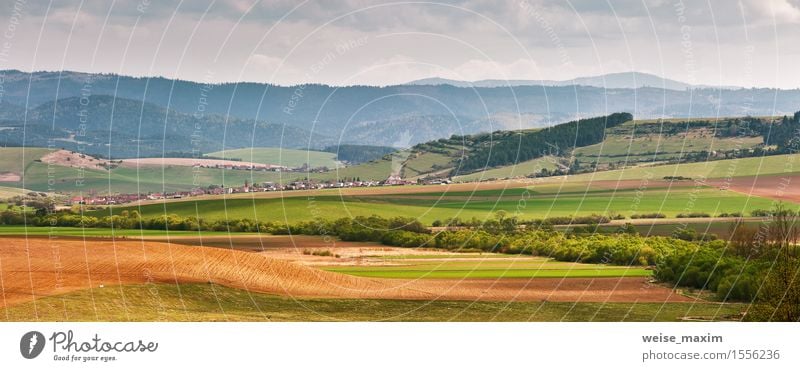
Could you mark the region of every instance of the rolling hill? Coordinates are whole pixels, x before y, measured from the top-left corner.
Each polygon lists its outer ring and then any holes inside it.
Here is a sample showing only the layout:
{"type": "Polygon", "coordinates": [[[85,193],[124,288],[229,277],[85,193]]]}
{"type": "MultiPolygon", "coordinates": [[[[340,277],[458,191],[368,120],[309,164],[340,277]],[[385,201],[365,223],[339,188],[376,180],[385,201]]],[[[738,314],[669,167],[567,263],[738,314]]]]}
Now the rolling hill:
{"type": "Polygon", "coordinates": [[[53,146],[109,158],[148,157],[181,154],[188,157],[229,147],[237,148],[254,146],[294,148],[303,148],[311,145],[319,147],[334,143],[330,139],[312,134],[301,128],[252,120],[247,120],[210,114],[187,114],[142,101],[102,95],[93,95],[84,97],[70,97],[42,104],[28,111],[26,122],[20,117],[2,123],[4,130],[0,130],[0,142],[16,146],[37,147],[53,146]]]}

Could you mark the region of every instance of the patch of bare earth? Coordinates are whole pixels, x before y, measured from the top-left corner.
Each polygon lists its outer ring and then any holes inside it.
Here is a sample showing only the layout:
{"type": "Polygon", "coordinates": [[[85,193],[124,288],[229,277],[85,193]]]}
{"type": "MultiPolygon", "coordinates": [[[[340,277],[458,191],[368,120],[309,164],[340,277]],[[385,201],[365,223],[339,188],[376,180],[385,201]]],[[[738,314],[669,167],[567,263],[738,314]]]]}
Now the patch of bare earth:
{"type": "Polygon", "coordinates": [[[105,170],[107,162],[108,161],[95,158],[91,156],[66,150],[56,150],[45,155],[40,159],[43,163],[61,166],[88,169],[105,170]]]}
{"type": "Polygon", "coordinates": [[[792,202],[800,203],[800,174],[787,174],[783,175],[778,175],[751,177],[740,177],[728,179],[713,179],[706,181],[709,185],[748,195],[792,202]]]}
{"type": "Polygon", "coordinates": [[[4,172],[0,173],[0,182],[17,182],[21,181],[21,177],[20,174],[11,172],[4,172]]]}
{"type": "Polygon", "coordinates": [[[441,279],[427,280],[373,279],[328,272],[251,252],[144,241],[90,241],[37,238],[3,238],[0,244],[0,276],[2,280],[2,307],[28,301],[40,297],[111,285],[153,283],[200,283],[209,282],[250,291],[297,297],[374,299],[444,300],[535,301],[664,302],[693,300],[660,286],[648,284],[645,278],[559,279],[445,280],[441,279]]]}

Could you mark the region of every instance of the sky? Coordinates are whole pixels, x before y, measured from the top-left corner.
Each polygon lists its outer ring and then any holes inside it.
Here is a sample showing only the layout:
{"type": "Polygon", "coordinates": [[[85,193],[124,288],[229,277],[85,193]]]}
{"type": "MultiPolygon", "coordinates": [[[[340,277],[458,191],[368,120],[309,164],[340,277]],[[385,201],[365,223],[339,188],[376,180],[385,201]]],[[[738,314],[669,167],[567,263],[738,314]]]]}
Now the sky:
{"type": "Polygon", "coordinates": [[[0,69],[100,72],[139,76],[160,76],[205,82],[265,82],[286,85],[320,83],[335,85],[391,85],[431,76],[470,81],[486,79],[517,80],[566,80],[577,77],[629,71],[647,72],[694,84],[754,87],[800,88],[800,0],[561,0],[404,2],[353,0],[300,1],[207,0],[145,0],[61,1],[1,0],[0,5],[0,69]]]}

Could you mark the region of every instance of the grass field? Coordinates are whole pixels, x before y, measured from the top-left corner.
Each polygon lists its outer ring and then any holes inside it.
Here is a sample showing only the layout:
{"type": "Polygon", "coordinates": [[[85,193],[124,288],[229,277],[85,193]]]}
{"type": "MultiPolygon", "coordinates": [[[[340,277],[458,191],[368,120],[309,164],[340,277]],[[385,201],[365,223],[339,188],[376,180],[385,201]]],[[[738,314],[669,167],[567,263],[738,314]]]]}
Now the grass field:
{"type": "Polygon", "coordinates": [[[621,277],[635,277],[650,276],[652,271],[637,267],[633,268],[601,265],[558,262],[546,258],[525,256],[520,257],[512,256],[488,257],[484,255],[482,260],[474,256],[463,261],[460,257],[454,260],[452,256],[436,258],[429,257],[421,258],[401,258],[394,256],[385,260],[396,265],[340,266],[325,267],[324,270],[365,277],[413,279],[477,279],[530,278],[621,277]]]}
{"type": "MultiPolygon", "coordinates": [[[[715,215],[724,212],[740,212],[746,215],[753,209],[770,209],[773,200],[759,197],[749,197],[738,193],[707,187],[651,188],[641,192],[634,190],[592,190],[558,191],[557,186],[549,185],[539,192],[535,186],[530,195],[522,195],[523,189],[481,191],[473,195],[469,192],[371,195],[359,196],[337,196],[291,197],[264,199],[220,199],[176,202],[129,207],[116,207],[112,209],[115,214],[125,210],[138,209],[146,219],[166,214],[175,214],[183,216],[201,216],[207,220],[247,218],[256,220],[292,223],[317,217],[330,218],[377,215],[387,217],[398,216],[415,217],[426,223],[456,217],[467,219],[474,217],[481,219],[492,217],[496,211],[503,210],[524,219],[542,218],[560,216],[618,213],[628,216],[635,213],[660,212],[672,218],[680,213],[700,211],[715,215]]],[[[98,211],[92,215],[107,215],[109,211],[98,211]]]]}
{"type": "Polygon", "coordinates": [[[228,159],[239,159],[242,161],[286,166],[289,167],[300,167],[304,164],[308,164],[310,168],[321,167],[327,167],[332,169],[337,167],[336,155],[335,153],[295,149],[288,149],[269,147],[258,147],[254,148],[231,149],[207,154],[210,156],[228,159]]]}
{"type": "Polygon", "coordinates": [[[650,135],[638,135],[632,138],[628,135],[611,134],[601,143],[579,148],[575,151],[575,155],[582,161],[590,161],[593,157],[602,156],[618,157],[617,160],[624,160],[625,156],[632,156],[649,154],[651,158],[656,154],[668,154],[670,158],[682,153],[705,151],[723,151],[735,149],[748,149],[763,143],[763,139],[759,137],[750,137],[716,138],[712,134],[702,135],[690,132],[671,136],[654,134],[650,135]]]}
{"type": "Polygon", "coordinates": [[[746,304],[692,303],[672,303],[660,304],[523,302],[424,301],[400,300],[302,299],[281,297],[244,291],[215,285],[198,284],[171,285],[167,284],[146,284],[99,288],[44,298],[31,302],[0,309],[0,320],[11,321],[321,321],[679,321],[687,317],[722,320],[735,318],[746,308],[746,304]]]}
{"type": "Polygon", "coordinates": [[[547,156],[519,163],[520,164],[489,169],[479,172],[453,177],[455,181],[463,182],[484,180],[496,178],[497,179],[510,178],[523,176],[527,176],[531,174],[537,173],[543,169],[553,170],[557,168],[555,158],[547,156]]]}
{"type": "Polygon", "coordinates": [[[437,170],[441,170],[441,167],[446,166],[451,161],[451,157],[442,154],[429,152],[417,155],[407,159],[403,165],[403,171],[402,169],[403,178],[407,178],[411,179],[427,173],[435,172],[437,170]]]}
{"type": "Polygon", "coordinates": [[[800,172],[800,154],[754,157],[693,163],[651,166],[641,166],[618,170],[606,171],[573,175],[568,178],[573,181],[594,180],[660,179],[667,176],[681,176],[695,179],[702,178],[719,178],[753,176],[759,176],[800,172]]]}
{"type": "Polygon", "coordinates": [[[29,147],[31,148],[15,147],[0,147],[0,173],[5,172],[11,172],[20,173],[32,163],[51,151],[47,148],[29,147]]]}

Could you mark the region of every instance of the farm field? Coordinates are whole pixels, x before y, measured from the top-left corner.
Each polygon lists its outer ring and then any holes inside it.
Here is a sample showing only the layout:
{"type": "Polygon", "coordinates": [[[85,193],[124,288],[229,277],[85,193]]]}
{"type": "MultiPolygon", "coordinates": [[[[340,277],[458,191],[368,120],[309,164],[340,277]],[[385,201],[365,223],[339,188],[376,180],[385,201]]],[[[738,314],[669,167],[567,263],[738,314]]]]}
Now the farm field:
{"type": "Polygon", "coordinates": [[[383,246],[375,243],[370,244],[335,241],[335,243],[322,244],[311,248],[308,243],[301,243],[293,248],[269,248],[261,250],[263,255],[319,268],[328,271],[363,277],[408,279],[490,279],[494,280],[520,278],[530,279],[537,278],[589,278],[612,277],[650,277],[653,271],[640,267],[627,267],[555,261],[545,257],[491,253],[466,253],[426,248],[403,248],[383,246]],[[313,254],[322,252],[326,254],[313,254]]]}
{"type": "Polygon", "coordinates": [[[694,301],[664,286],[648,285],[645,277],[584,278],[488,279],[387,279],[365,278],[325,271],[261,253],[145,241],[127,241],[81,240],[34,238],[3,238],[0,253],[3,264],[3,307],[24,303],[43,297],[79,291],[131,284],[162,283],[180,284],[209,282],[250,291],[293,297],[318,298],[429,300],[433,299],[452,300],[521,301],[618,302],[687,302],[694,301]]]}
{"type": "Polygon", "coordinates": [[[306,164],[311,168],[320,167],[337,168],[339,164],[334,153],[309,150],[276,148],[267,147],[255,148],[229,149],[222,151],[206,154],[210,156],[227,159],[238,159],[242,161],[256,163],[278,165],[296,168],[306,164]]]}
{"type": "Polygon", "coordinates": [[[646,277],[651,275],[651,271],[643,268],[635,268],[586,264],[554,262],[546,258],[525,257],[521,258],[505,257],[507,258],[483,259],[472,258],[462,262],[456,258],[392,259],[395,265],[387,266],[374,265],[364,266],[335,266],[321,268],[329,271],[365,277],[416,279],[436,279],[440,278],[457,279],[479,278],[484,279],[525,278],[566,278],[573,277],[584,278],[607,277],[646,277]]]}
{"type": "MultiPolygon", "coordinates": [[[[107,238],[116,237],[186,237],[209,236],[229,236],[229,232],[203,231],[172,231],[137,229],[86,228],[72,227],[13,226],[2,225],[0,228],[0,236],[50,236],[73,237],[107,238]]],[[[236,233],[237,237],[246,237],[250,234],[242,233],[236,233]]]]}
{"type": "Polygon", "coordinates": [[[212,284],[154,284],[129,285],[82,290],[44,298],[0,309],[0,321],[318,321],[600,321],[657,321],[706,320],[736,320],[748,305],[697,302],[685,303],[661,303],[525,302],[464,301],[442,300],[427,301],[399,300],[321,299],[291,298],[245,291],[212,284]]]}
{"type": "MultiPolygon", "coordinates": [[[[330,218],[377,215],[386,217],[403,216],[419,218],[423,223],[429,224],[434,221],[457,217],[464,219],[475,217],[482,220],[493,216],[496,211],[503,210],[525,219],[543,218],[559,216],[620,213],[628,217],[633,213],[659,212],[671,217],[684,212],[702,211],[714,215],[725,212],[740,212],[746,215],[753,209],[770,209],[773,200],[702,186],[698,187],[676,186],[672,188],[649,188],[643,191],[628,189],[615,191],[598,189],[579,191],[580,187],[559,191],[560,187],[551,185],[538,192],[536,186],[526,194],[524,190],[488,190],[477,192],[410,193],[406,194],[290,197],[288,193],[282,198],[251,198],[191,200],[129,207],[115,207],[111,209],[116,214],[126,210],[138,210],[146,219],[167,214],[175,214],[186,217],[200,215],[207,220],[248,218],[253,220],[292,223],[317,217],[330,218]]],[[[98,211],[95,215],[108,215],[108,211],[98,211]]]]}

